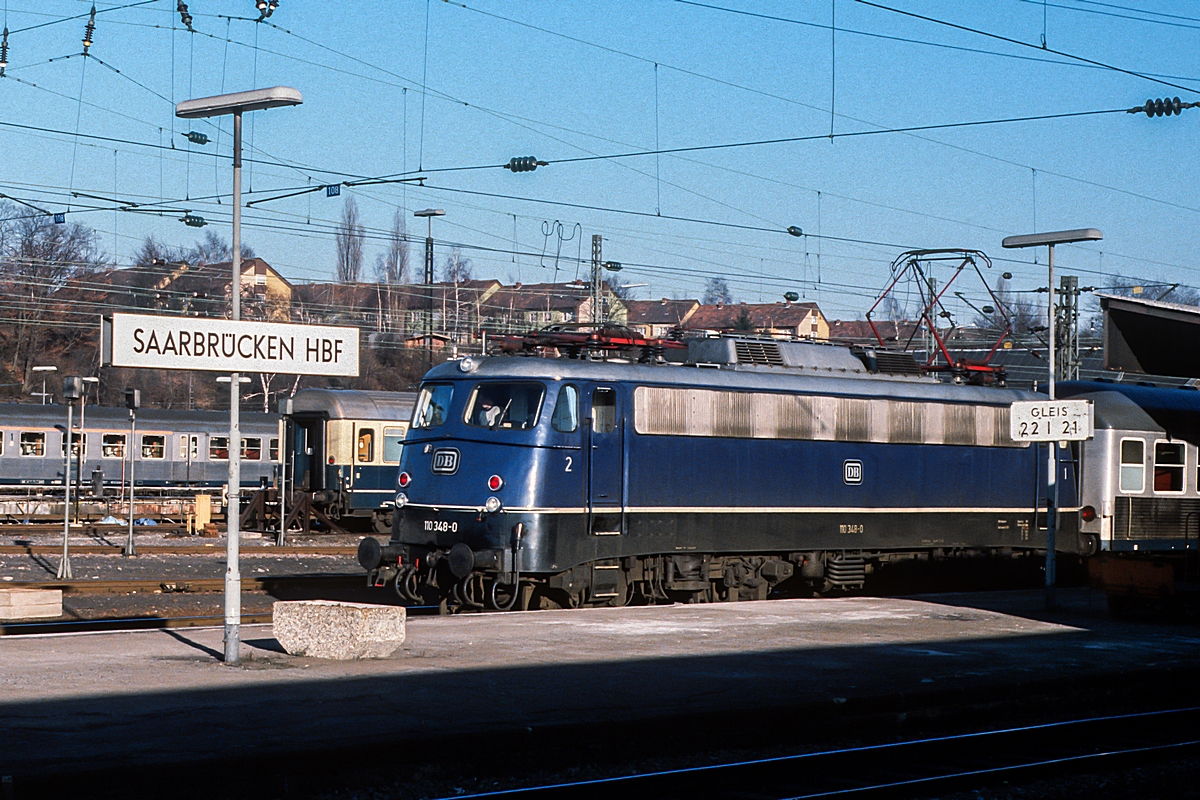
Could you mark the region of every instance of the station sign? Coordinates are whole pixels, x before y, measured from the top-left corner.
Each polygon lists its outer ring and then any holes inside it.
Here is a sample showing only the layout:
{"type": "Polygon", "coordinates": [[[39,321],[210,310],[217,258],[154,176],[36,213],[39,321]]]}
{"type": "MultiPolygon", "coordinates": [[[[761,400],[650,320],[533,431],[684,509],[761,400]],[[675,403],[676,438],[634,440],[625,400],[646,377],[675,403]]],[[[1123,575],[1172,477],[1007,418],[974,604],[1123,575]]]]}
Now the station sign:
{"type": "Polygon", "coordinates": [[[1018,401],[1011,404],[1010,419],[1010,435],[1014,442],[1043,442],[1080,441],[1092,438],[1094,431],[1093,404],[1087,400],[1041,400],[1037,401],[1018,401]]]}
{"type": "Polygon", "coordinates": [[[359,376],[359,329],[351,327],[322,326],[192,317],[174,317],[118,313],[102,320],[101,352],[105,366],[249,373],[253,372],[352,377],[359,376]]]}

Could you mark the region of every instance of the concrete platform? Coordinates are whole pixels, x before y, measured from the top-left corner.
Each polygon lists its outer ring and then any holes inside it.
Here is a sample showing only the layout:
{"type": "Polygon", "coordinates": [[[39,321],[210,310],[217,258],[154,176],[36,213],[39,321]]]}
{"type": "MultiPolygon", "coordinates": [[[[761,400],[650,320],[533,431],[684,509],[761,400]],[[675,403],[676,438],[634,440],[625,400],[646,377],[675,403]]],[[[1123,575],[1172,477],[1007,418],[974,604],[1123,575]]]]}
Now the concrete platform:
{"type": "Polygon", "coordinates": [[[274,640],[269,626],[244,628],[242,667],[220,665],[220,629],[0,638],[0,775],[13,775],[26,785],[41,776],[229,759],[368,748],[373,753],[402,751],[407,743],[461,738],[475,746],[532,731],[578,727],[600,737],[651,726],[667,735],[667,720],[692,716],[716,721],[818,719],[849,707],[900,710],[924,695],[965,698],[979,694],[1015,698],[1046,683],[1119,686],[1128,676],[1193,671],[1200,662],[1200,626],[1140,620],[1116,621],[1105,616],[1102,598],[1081,589],[1062,593],[1068,609],[1045,615],[1039,591],[906,599],[858,598],[412,618],[407,641],[397,654],[379,661],[333,662],[287,656],[274,640]]]}

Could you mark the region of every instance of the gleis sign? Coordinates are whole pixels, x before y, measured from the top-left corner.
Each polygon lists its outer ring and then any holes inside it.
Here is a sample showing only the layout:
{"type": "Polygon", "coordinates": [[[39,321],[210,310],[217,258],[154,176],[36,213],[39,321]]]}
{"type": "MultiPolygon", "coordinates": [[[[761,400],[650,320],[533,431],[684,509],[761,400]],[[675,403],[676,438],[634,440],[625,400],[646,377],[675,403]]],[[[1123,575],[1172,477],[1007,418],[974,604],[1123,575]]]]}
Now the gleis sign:
{"type": "Polygon", "coordinates": [[[1010,433],[1013,441],[1034,442],[1080,441],[1092,438],[1094,431],[1093,408],[1089,400],[1045,400],[1041,401],[1017,401],[1012,403],[1010,415],[1010,433]]]}
{"type": "Polygon", "coordinates": [[[118,313],[102,321],[102,349],[106,366],[248,373],[253,372],[355,377],[359,375],[359,332],[357,328],[199,318],[169,317],[118,313]]]}

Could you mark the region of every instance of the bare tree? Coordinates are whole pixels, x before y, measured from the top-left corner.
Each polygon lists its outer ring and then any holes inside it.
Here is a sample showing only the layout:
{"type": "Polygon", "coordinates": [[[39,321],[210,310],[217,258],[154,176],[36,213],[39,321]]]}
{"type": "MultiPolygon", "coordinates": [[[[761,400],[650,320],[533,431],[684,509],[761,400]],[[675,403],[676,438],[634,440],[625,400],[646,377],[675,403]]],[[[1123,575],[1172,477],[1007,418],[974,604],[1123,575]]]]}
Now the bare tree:
{"type": "Polygon", "coordinates": [[[1002,330],[1005,324],[1002,309],[1006,312],[1011,323],[1013,333],[1022,335],[1045,329],[1045,321],[1041,311],[1031,298],[1021,295],[1010,288],[1007,279],[1001,277],[996,284],[995,296],[1001,307],[976,318],[973,322],[977,327],[1002,330]]]}
{"type": "Polygon", "coordinates": [[[363,245],[365,237],[365,229],[361,223],[356,201],[352,196],[344,204],[342,216],[335,235],[337,251],[337,280],[344,283],[357,283],[360,278],[363,255],[363,245]]]}
{"type": "Polygon", "coordinates": [[[394,213],[391,230],[388,236],[388,246],[386,251],[376,258],[376,277],[379,282],[385,284],[401,284],[407,282],[409,263],[409,247],[404,212],[399,208],[394,213]]]}
{"type": "Polygon", "coordinates": [[[459,247],[454,247],[446,257],[443,275],[446,282],[455,283],[462,283],[472,280],[472,264],[471,259],[463,256],[459,247]]]}
{"type": "Polygon", "coordinates": [[[728,305],[733,302],[732,295],[727,282],[724,278],[714,277],[707,279],[704,293],[702,297],[702,302],[707,305],[722,304],[728,305]]]}
{"type": "Polygon", "coordinates": [[[624,301],[634,299],[634,291],[618,276],[614,274],[610,274],[605,280],[605,282],[614,296],[624,301]]]}
{"type": "MultiPolygon", "coordinates": [[[[232,248],[230,243],[214,231],[206,231],[203,237],[195,242],[192,247],[171,246],[161,242],[151,235],[146,237],[134,255],[134,262],[137,267],[144,269],[158,264],[177,263],[186,263],[191,265],[220,263],[232,260],[232,248]]],[[[241,255],[243,259],[255,258],[255,252],[251,246],[243,242],[241,248],[241,255]]]]}
{"type": "Polygon", "coordinates": [[[46,216],[29,214],[7,203],[0,203],[0,291],[4,296],[10,324],[11,370],[23,372],[38,349],[44,330],[44,320],[63,311],[54,301],[53,295],[75,276],[103,268],[106,262],[99,249],[98,238],[93,230],[77,223],[56,224],[46,216]]]}

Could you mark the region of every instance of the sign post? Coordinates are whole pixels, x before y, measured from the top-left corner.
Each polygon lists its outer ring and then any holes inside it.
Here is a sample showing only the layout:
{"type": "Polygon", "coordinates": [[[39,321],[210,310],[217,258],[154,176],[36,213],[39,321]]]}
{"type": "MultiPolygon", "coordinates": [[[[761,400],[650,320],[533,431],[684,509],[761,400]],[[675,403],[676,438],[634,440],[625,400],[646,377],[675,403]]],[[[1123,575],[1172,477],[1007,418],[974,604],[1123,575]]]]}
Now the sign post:
{"type": "Polygon", "coordinates": [[[227,555],[225,611],[225,664],[238,664],[240,613],[240,573],[238,569],[240,468],[239,387],[242,373],[258,372],[351,377],[359,376],[359,329],[351,327],[320,326],[192,317],[171,317],[119,313],[101,321],[101,353],[104,366],[211,371],[231,373],[230,435],[228,445],[229,473],[227,516],[227,555]]]}
{"type": "Polygon", "coordinates": [[[1046,606],[1051,609],[1055,604],[1056,559],[1055,553],[1058,503],[1057,483],[1058,461],[1056,451],[1059,442],[1090,440],[1094,433],[1094,415],[1091,400],[1052,400],[1018,401],[1012,403],[1010,411],[1010,435],[1013,441],[1037,443],[1046,442],[1049,450],[1048,468],[1047,548],[1046,557],[1046,606]]]}

